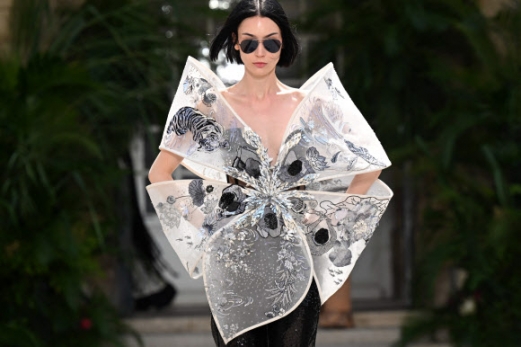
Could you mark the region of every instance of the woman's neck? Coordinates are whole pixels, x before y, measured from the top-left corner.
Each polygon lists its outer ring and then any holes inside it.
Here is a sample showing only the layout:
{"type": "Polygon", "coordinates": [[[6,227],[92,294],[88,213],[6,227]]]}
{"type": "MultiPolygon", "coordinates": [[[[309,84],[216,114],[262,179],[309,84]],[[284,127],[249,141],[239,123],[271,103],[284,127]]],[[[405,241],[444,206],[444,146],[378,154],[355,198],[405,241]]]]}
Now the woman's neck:
{"type": "Polygon", "coordinates": [[[250,74],[246,71],[244,77],[235,85],[236,91],[245,96],[259,100],[264,99],[269,96],[278,94],[281,90],[286,89],[283,83],[279,81],[274,72],[264,76],[254,76],[250,74]]]}

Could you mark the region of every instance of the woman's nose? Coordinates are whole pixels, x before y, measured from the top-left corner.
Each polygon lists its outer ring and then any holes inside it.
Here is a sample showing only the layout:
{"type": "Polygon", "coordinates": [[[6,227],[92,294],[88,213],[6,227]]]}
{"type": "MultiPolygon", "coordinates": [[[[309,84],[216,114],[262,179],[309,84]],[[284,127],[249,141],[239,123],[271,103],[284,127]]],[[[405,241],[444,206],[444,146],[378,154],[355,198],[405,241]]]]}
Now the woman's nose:
{"type": "Polygon", "coordinates": [[[266,52],[264,47],[263,42],[259,42],[258,46],[255,51],[255,55],[258,56],[264,56],[266,52]]]}

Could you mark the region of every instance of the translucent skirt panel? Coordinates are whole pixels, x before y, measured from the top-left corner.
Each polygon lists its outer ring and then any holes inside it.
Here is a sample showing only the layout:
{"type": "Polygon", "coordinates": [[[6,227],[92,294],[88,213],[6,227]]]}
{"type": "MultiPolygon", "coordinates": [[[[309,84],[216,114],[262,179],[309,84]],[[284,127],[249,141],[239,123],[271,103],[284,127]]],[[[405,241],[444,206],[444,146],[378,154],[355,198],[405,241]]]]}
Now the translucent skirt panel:
{"type": "Polygon", "coordinates": [[[314,280],[305,298],[297,308],[288,315],[280,319],[242,334],[225,344],[221,336],[212,315],[211,323],[212,334],[217,347],[314,347],[315,343],[319,316],[321,302],[316,284],[314,280]]]}

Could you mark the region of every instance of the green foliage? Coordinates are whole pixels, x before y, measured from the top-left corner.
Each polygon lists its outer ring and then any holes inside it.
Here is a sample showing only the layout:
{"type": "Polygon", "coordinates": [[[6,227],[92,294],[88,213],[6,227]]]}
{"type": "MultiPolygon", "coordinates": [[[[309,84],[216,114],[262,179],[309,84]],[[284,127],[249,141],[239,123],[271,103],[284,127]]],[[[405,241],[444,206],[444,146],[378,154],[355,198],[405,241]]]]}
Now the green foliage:
{"type": "Polygon", "coordinates": [[[189,22],[207,14],[194,4],[164,1],[159,2],[123,0],[106,2],[86,0],[80,8],[51,7],[47,0],[14,1],[11,17],[12,38],[10,51],[0,59],[0,104],[9,106],[0,108],[0,190],[0,278],[3,284],[0,289],[0,346],[70,346],[73,340],[75,346],[123,346],[122,333],[129,333],[112,304],[92,283],[104,278],[99,259],[108,256],[119,256],[118,233],[125,221],[118,217],[126,207],[117,201],[125,171],[119,164],[119,159],[127,153],[130,139],[144,126],[167,114],[170,101],[169,92],[188,54],[195,54],[200,33],[189,22]],[[170,40],[165,35],[165,30],[176,31],[170,40]],[[161,6],[169,5],[169,10],[161,12],[161,6]]]}
{"type": "MultiPolygon", "coordinates": [[[[5,345],[16,346],[25,335],[29,346],[66,346],[68,338],[75,334],[86,335],[84,341],[93,340],[94,336],[103,336],[104,325],[89,315],[90,311],[102,310],[108,315],[116,316],[115,310],[99,299],[86,297],[81,288],[86,276],[95,274],[99,269],[95,257],[100,251],[100,240],[110,233],[114,220],[99,220],[109,215],[102,212],[113,210],[96,190],[98,186],[107,186],[105,182],[98,180],[106,169],[101,147],[94,140],[91,127],[73,106],[98,89],[84,69],[68,65],[61,59],[43,55],[33,55],[25,65],[5,60],[1,66],[1,76],[14,76],[1,79],[0,93],[3,104],[12,106],[0,110],[1,138],[2,143],[1,162],[6,164],[2,169],[1,230],[0,242],[3,252],[0,275],[4,284],[0,290],[3,310],[0,314],[5,334],[0,334],[5,345]],[[82,330],[80,323],[82,319],[93,320],[92,328],[82,330]],[[98,234],[92,232],[97,227],[98,234]]],[[[117,325],[111,331],[123,332],[123,326],[116,319],[117,325]]]]}
{"type": "Polygon", "coordinates": [[[521,243],[519,238],[521,209],[520,185],[521,147],[521,7],[517,0],[493,18],[484,17],[474,1],[402,0],[389,2],[376,0],[356,1],[325,0],[310,13],[301,23],[309,31],[322,34],[310,51],[317,52],[311,61],[315,69],[330,60],[334,62],[352,98],[372,124],[395,165],[412,164],[420,217],[417,232],[417,263],[415,280],[416,306],[425,309],[425,314],[405,325],[400,345],[405,345],[422,336],[436,336],[438,331],[445,331],[455,346],[516,346],[521,339],[521,302],[518,295],[521,285],[515,260],[521,256],[521,243]],[[448,300],[441,307],[432,305],[437,276],[448,266],[466,275],[463,285],[454,287],[448,300]]]}

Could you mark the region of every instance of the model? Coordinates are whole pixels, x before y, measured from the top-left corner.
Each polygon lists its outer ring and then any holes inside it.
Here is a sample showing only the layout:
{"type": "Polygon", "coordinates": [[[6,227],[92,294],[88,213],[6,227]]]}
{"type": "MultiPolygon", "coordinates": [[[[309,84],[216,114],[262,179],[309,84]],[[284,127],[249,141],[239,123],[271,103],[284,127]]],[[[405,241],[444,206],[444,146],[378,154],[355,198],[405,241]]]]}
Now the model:
{"type": "Polygon", "coordinates": [[[377,177],[390,163],[379,141],[342,86],[331,63],[320,70],[299,89],[290,88],[277,79],[275,66],[290,66],[299,52],[298,44],[283,10],[275,0],[243,0],[238,3],[212,43],[210,56],[214,60],[222,49],[229,60],[244,64],[246,74],[236,85],[226,88],[215,74],[193,58],[189,58],[171,108],[160,145],[161,150],[150,171],[148,191],[168,239],[192,277],[203,276],[208,300],[212,313],[212,328],[217,346],[314,346],[320,307],[345,281],[377,225],[393,193],[377,177]],[[172,181],[171,174],[180,163],[204,179],[172,181]]]}

